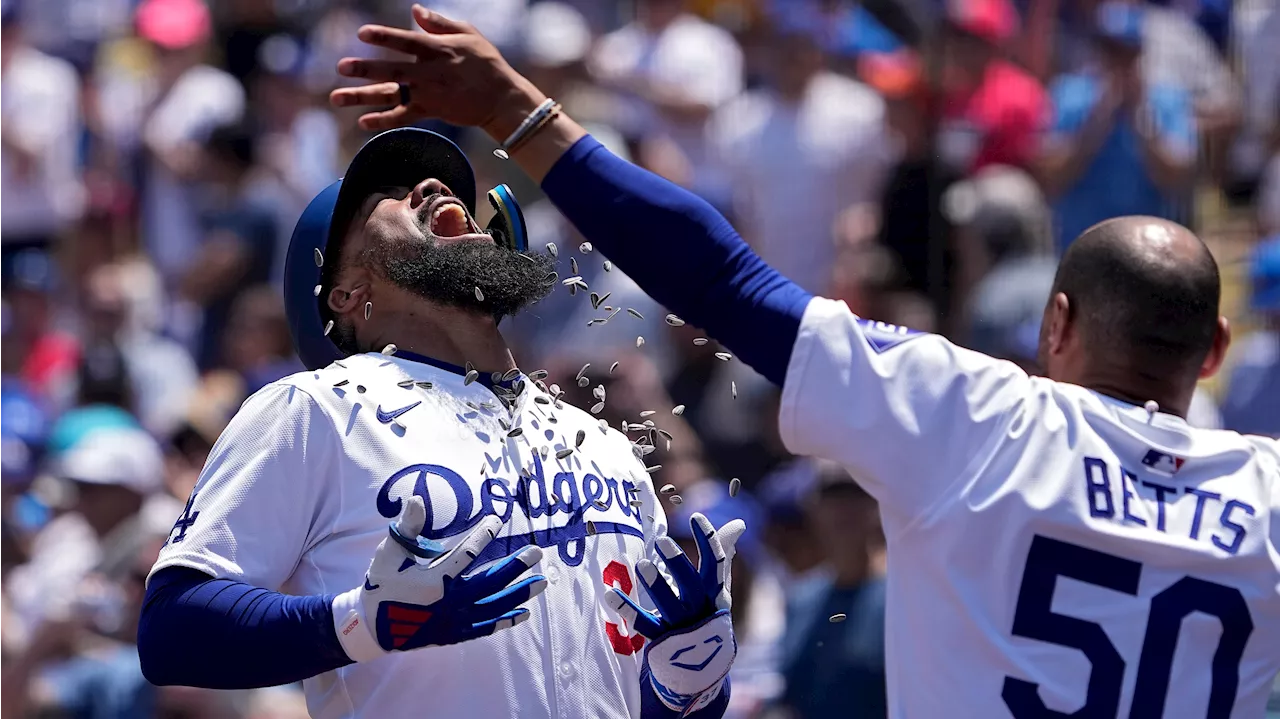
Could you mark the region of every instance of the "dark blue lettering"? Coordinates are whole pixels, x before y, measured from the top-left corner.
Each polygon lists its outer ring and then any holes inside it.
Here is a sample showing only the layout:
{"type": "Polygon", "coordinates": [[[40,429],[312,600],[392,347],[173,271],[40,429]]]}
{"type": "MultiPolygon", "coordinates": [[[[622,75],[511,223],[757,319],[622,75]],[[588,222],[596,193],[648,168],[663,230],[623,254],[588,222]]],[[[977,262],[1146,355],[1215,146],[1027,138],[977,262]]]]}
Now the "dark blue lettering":
{"type": "Polygon", "coordinates": [[[1230,500],[1225,503],[1220,518],[1220,522],[1223,526],[1234,530],[1234,536],[1230,544],[1226,544],[1215,535],[1211,540],[1214,545],[1232,555],[1236,554],[1246,535],[1245,527],[1231,519],[1231,513],[1237,508],[1241,509],[1249,516],[1255,516],[1255,508],[1248,504],[1237,500],[1230,500]]]}
{"type": "Polygon", "coordinates": [[[1176,487],[1170,487],[1143,480],[1141,484],[1155,491],[1158,510],[1157,517],[1157,529],[1163,533],[1166,529],[1166,496],[1171,495],[1176,495],[1177,491],[1176,487]]]}
{"type": "Polygon", "coordinates": [[[1122,507],[1123,519],[1128,522],[1132,522],[1140,526],[1147,526],[1147,522],[1142,518],[1130,513],[1130,499],[1137,495],[1130,491],[1130,487],[1137,481],[1137,476],[1122,467],[1120,470],[1121,475],[1122,493],[1122,507]]]}
{"type": "Polygon", "coordinates": [[[1110,490],[1109,475],[1106,465],[1101,459],[1090,457],[1084,457],[1084,463],[1085,475],[1091,516],[1096,517],[1110,518],[1114,516],[1114,504],[1110,490]],[[1099,508],[1097,498],[1100,494],[1105,503],[1099,508]]]}
{"type": "Polygon", "coordinates": [[[1191,539],[1198,539],[1201,525],[1204,508],[1207,500],[1221,500],[1221,494],[1196,489],[1191,487],[1185,487],[1184,492],[1197,497],[1195,510],[1189,535],[1191,539]]]}

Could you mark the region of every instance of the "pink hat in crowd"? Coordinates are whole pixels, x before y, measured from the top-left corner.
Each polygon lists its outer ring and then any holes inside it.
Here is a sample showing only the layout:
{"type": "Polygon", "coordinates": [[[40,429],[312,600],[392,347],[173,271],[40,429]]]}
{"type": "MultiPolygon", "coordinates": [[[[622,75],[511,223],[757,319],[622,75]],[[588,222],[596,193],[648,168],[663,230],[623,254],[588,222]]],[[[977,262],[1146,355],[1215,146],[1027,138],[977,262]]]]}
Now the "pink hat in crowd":
{"type": "Polygon", "coordinates": [[[951,25],[963,32],[973,35],[993,44],[999,44],[1013,37],[1017,30],[1019,22],[1017,11],[1009,0],[947,0],[947,19],[951,25]]]}
{"type": "Polygon", "coordinates": [[[135,17],[138,36],[169,50],[185,49],[205,40],[210,36],[212,27],[210,12],[203,0],[145,0],[137,9],[135,17]]]}

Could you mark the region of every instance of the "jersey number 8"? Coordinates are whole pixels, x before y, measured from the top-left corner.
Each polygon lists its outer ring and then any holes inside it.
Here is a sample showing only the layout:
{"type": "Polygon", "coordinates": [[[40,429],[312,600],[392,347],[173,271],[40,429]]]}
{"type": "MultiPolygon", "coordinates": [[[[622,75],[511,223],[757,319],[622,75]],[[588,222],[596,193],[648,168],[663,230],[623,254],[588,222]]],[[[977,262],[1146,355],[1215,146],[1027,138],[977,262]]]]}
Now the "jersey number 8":
{"type": "MultiPolygon", "coordinates": [[[[1035,683],[1006,675],[1001,696],[1015,719],[1037,719],[1053,717],[1117,717],[1126,664],[1100,624],[1052,612],[1051,606],[1058,576],[1136,596],[1143,566],[1138,562],[1037,535],[1031,542],[1011,629],[1014,635],[1079,650],[1092,664],[1084,706],[1071,714],[1046,708],[1035,683]]],[[[1238,589],[1187,576],[1151,597],[1148,620],[1133,690],[1129,719],[1158,719],[1164,715],[1175,651],[1183,619],[1197,611],[1217,618],[1222,626],[1219,644],[1213,656],[1207,718],[1230,717],[1239,685],[1239,664],[1254,626],[1246,602],[1238,589]]]]}

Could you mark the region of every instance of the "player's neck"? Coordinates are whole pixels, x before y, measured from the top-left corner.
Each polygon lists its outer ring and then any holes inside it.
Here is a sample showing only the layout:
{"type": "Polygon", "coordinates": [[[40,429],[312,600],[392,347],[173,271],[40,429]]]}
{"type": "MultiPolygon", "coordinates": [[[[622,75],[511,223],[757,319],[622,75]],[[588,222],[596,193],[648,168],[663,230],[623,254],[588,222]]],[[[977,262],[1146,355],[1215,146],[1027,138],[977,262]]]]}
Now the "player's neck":
{"type": "Polygon", "coordinates": [[[400,350],[407,351],[459,366],[469,363],[482,372],[504,371],[516,366],[510,350],[498,329],[496,319],[456,308],[416,303],[403,309],[387,308],[376,319],[375,328],[367,345],[370,350],[377,351],[389,344],[394,344],[400,350]]]}
{"type": "Polygon", "coordinates": [[[1132,382],[1121,382],[1098,379],[1079,383],[1084,387],[1103,395],[1140,407],[1145,406],[1148,401],[1155,401],[1160,412],[1186,418],[1194,388],[1185,392],[1165,387],[1134,387],[1132,382]]]}

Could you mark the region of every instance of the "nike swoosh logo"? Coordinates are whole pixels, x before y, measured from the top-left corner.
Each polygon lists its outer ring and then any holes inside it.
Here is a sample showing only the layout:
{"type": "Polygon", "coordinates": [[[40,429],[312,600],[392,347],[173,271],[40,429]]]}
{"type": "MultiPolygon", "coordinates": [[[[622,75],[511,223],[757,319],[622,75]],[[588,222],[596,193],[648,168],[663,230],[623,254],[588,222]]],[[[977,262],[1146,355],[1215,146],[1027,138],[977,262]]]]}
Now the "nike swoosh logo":
{"type": "Polygon", "coordinates": [[[377,420],[381,423],[388,424],[408,411],[419,405],[422,401],[418,401],[390,412],[385,412],[379,405],[376,411],[377,420]]]}

